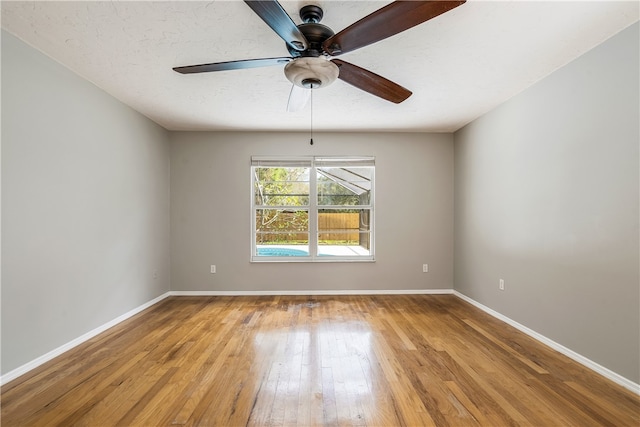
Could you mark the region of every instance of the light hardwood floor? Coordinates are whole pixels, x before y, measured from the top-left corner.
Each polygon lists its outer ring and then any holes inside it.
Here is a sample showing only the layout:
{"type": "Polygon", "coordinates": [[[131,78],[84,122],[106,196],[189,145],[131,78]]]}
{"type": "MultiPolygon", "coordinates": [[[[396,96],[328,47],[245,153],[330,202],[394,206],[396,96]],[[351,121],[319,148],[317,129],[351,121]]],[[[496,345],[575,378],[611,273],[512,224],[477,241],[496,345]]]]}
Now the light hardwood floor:
{"type": "Polygon", "coordinates": [[[1,397],[2,426],[167,426],[171,425],[208,426],[277,425],[438,426],[640,426],[640,397],[596,374],[452,295],[388,296],[171,297],[3,387],[1,397]]]}

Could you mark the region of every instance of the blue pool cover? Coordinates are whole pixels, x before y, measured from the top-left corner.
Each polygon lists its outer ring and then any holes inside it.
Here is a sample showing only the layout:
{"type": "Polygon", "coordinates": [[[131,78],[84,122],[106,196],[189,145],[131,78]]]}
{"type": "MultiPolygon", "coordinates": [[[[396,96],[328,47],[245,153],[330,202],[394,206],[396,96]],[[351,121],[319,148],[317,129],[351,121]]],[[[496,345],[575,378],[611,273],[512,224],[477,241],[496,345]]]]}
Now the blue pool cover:
{"type": "Polygon", "coordinates": [[[306,251],[298,249],[284,248],[279,248],[257,248],[257,256],[276,256],[280,257],[285,256],[309,256],[309,253],[306,251]]]}

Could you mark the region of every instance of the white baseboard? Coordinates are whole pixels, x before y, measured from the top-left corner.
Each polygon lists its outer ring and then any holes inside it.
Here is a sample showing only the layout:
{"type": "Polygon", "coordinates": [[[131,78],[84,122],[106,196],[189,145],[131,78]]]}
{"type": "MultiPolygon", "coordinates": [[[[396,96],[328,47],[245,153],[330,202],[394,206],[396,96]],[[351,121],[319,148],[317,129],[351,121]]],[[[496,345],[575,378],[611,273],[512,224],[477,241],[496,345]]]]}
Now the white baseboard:
{"type": "Polygon", "coordinates": [[[405,290],[289,290],[247,291],[169,291],[170,296],[273,296],[280,295],[284,296],[327,295],[393,295],[430,294],[435,295],[450,294],[454,293],[453,289],[409,289],[405,290]]]}
{"type": "Polygon", "coordinates": [[[0,377],[0,385],[3,385],[30,371],[69,350],[87,341],[97,335],[116,325],[168,297],[171,294],[168,292],[155,298],[104,324],[63,345],[25,364],[5,374],[0,377]]]}
{"type": "Polygon", "coordinates": [[[480,303],[457,291],[453,291],[453,294],[496,318],[504,322],[544,344],[568,357],[633,392],[640,395],[640,385],[579,354],[568,348],[511,319],[480,303]]]}

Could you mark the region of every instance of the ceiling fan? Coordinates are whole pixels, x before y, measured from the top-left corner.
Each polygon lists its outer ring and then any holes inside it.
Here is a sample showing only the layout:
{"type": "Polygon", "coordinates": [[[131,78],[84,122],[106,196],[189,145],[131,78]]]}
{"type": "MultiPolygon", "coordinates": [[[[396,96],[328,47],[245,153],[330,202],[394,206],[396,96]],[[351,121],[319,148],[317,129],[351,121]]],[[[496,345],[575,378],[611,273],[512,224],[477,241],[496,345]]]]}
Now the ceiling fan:
{"type": "Polygon", "coordinates": [[[185,74],[243,69],[267,66],[284,65],[285,76],[293,83],[288,106],[288,111],[295,111],[305,106],[310,90],[327,86],[338,78],[362,90],[394,103],[401,103],[413,93],[409,90],[379,75],[350,63],[333,57],[355,50],[397,34],[442,14],[463,4],[467,0],[451,1],[432,0],[428,1],[395,1],[370,14],[337,33],[320,23],[324,12],[319,6],[311,4],[300,8],[301,25],[296,25],[277,0],[245,1],[247,5],[286,42],[290,56],[241,60],[175,67],[174,71],[185,74]]]}

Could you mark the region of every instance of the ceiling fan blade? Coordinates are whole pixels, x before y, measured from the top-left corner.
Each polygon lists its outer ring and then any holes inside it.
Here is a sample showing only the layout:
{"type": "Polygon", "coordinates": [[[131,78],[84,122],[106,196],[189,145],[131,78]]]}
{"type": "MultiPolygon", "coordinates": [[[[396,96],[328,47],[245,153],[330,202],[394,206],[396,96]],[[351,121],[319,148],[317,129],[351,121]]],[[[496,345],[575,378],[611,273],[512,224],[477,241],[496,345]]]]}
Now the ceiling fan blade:
{"type": "Polygon", "coordinates": [[[309,46],[306,38],[280,4],[277,0],[267,0],[253,1],[245,0],[246,4],[266,23],[292,48],[299,51],[303,51],[309,46]]]}
{"type": "Polygon", "coordinates": [[[304,109],[308,103],[311,93],[311,89],[302,88],[294,84],[291,90],[287,106],[287,112],[296,112],[300,111],[304,109]]]}
{"type": "Polygon", "coordinates": [[[178,73],[185,74],[197,73],[232,70],[270,66],[281,65],[289,62],[293,59],[289,57],[280,57],[276,58],[272,58],[254,59],[233,61],[223,62],[204,64],[175,67],[172,69],[178,73]]]}
{"type": "Polygon", "coordinates": [[[358,21],[326,40],[323,44],[324,50],[332,55],[337,55],[351,51],[387,38],[420,24],[463,4],[467,0],[453,1],[442,1],[438,0],[424,1],[410,1],[396,1],[378,10],[358,21]]]}
{"type": "Polygon", "coordinates": [[[389,101],[397,104],[402,102],[408,98],[413,92],[379,75],[350,63],[337,59],[330,60],[339,67],[339,74],[338,78],[362,90],[389,101]]]}

